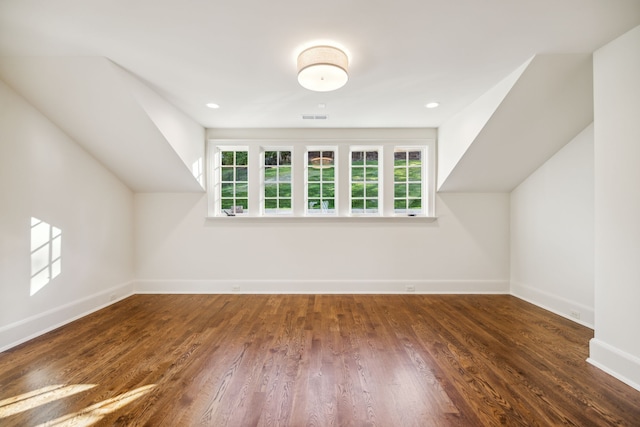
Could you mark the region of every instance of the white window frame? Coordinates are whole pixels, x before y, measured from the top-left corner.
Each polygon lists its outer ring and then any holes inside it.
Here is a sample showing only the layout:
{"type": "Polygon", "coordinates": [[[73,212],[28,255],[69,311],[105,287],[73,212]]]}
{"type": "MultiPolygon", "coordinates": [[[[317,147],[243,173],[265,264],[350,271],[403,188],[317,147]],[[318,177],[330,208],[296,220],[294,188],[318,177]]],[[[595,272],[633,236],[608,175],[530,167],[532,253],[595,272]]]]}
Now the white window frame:
{"type": "MultiPolygon", "coordinates": [[[[339,171],[340,165],[340,158],[339,151],[337,146],[307,146],[305,151],[304,160],[304,189],[305,199],[304,208],[305,216],[338,216],[340,211],[339,191],[340,185],[340,175],[339,171]],[[309,209],[309,205],[308,188],[310,184],[314,184],[317,182],[310,182],[308,175],[309,168],[308,165],[308,154],[315,151],[326,152],[334,152],[334,177],[333,181],[334,189],[334,209],[331,211],[323,212],[322,209],[319,211],[309,209]]],[[[321,188],[324,181],[322,179],[318,182],[321,186],[321,188]]],[[[322,177],[322,169],[320,166],[320,174],[322,177]]]]}
{"type": "Polygon", "coordinates": [[[220,177],[221,150],[248,151],[248,201],[249,211],[236,216],[248,218],[351,218],[358,219],[415,217],[408,214],[395,214],[394,209],[394,149],[421,149],[423,154],[422,181],[422,212],[414,216],[435,219],[435,204],[436,182],[435,166],[436,144],[435,139],[344,139],[303,140],[283,139],[248,140],[244,139],[210,139],[207,144],[206,176],[208,192],[209,218],[215,218],[228,216],[221,210],[220,177]],[[288,214],[265,214],[264,209],[264,151],[292,151],[292,212],[288,214]],[[379,151],[378,193],[378,214],[351,214],[351,151],[379,151]],[[307,181],[307,152],[312,151],[324,151],[333,150],[335,154],[335,213],[324,213],[308,212],[307,181]]]}
{"type": "MultiPolygon", "coordinates": [[[[294,156],[294,150],[293,146],[273,146],[269,145],[260,147],[260,162],[261,166],[260,171],[260,189],[259,187],[261,215],[265,217],[278,216],[293,216],[295,209],[295,182],[294,173],[296,166],[296,162],[294,156]],[[278,152],[287,151],[291,151],[291,179],[290,183],[291,187],[291,208],[289,212],[281,212],[278,207],[275,212],[266,212],[265,202],[266,198],[265,193],[266,183],[265,176],[267,165],[265,165],[265,153],[269,151],[274,151],[278,152]]],[[[280,181],[276,181],[279,187],[280,181]]]]}
{"type": "MultiPolygon", "coordinates": [[[[427,173],[428,164],[426,164],[427,156],[428,154],[425,147],[421,146],[399,145],[394,147],[393,153],[394,155],[393,164],[390,168],[393,173],[393,181],[394,191],[390,198],[391,204],[391,208],[395,216],[425,216],[428,209],[429,202],[427,199],[428,189],[426,188],[428,184],[427,173]],[[420,212],[413,212],[407,206],[407,212],[395,213],[395,168],[396,170],[395,161],[395,152],[421,152],[421,176],[420,180],[421,188],[420,196],[421,204],[420,212]],[[425,209],[425,203],[427,203],[427,209],[425,209]]],[[[407,195],[404,199],[409,200],[408,193],[408,188],[407,191],[407,195]]],[[[411,167],[407,165],[407,173],[411,167]]]]}
{"type": "MultiPolygon", "coordinates": [[[[378,217],[383,215],[385,202],[383,187],[384,189],[384,173],[385,169],[384,160],[384,151],[381,146],[371,145],[350,145],[348,162],[349,166],[349,183],[348,187],[349,199],[348,208],[350,216],[373,216],[378,217]],[[353,185],[353,175],[352,154],[355,152],[371,152],[375,150],[378,154],[378,161],[377,190],[378,194],[377,199],[378,205],[377,212],[371,213],[366,213],[366,191],[363,199],[364,201],[364,212],[353,212],[352,202],[353,203],[352,187],[353,185]]],[[[366,161],[363,169],[366,177],[366,161]]],[[[366,188],[366,178],[363,182],[366,188]]]]}

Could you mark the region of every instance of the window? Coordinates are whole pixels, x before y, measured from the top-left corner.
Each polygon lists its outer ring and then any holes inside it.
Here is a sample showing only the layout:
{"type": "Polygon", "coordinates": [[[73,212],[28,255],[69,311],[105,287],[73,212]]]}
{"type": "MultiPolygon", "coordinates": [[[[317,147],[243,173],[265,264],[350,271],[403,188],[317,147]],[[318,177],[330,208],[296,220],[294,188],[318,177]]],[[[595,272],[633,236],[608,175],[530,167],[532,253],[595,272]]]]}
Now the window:
{"type": "Polygon", "coordinates": [[[399,148],[394,151],[394,213],[399,214],[408,214],[413,215],[422,213],[423,187],[423,173],[422,150],[412,148],[408,149],[403,149],[399,148]]]}
{"type": "Polygon", "coordinates": [[[206,172],[210,215],[217,217],[235,216],[250,217],[323,217],[330,218],[353,217],[433,217],[435,193],[435,140],[369,140],[337,141],[333,139],[318,139],[309,144],[299,141],[269,139],[268,143],[257,140],[210,140],[208,144],[206,172]]]}
{"type": "Polygon", "coordinates": [[[351,182],[350,186],[351,204],[351,214],[377,214],[379,211],[379,154],[378,150],[363,150],[351,151],[351,182]]]}
{"type": "Polygon", "coordinates": [[[220,206],[222,211],[228,214],[234,214],[243,213],[249,210],[248,197],[248,150],[222,150],[220,153],[221,160],[220,175],[220,206]]]}
{"type": "Polygon", "coordinates": [[[336,159],[334,150],[324,150],[320,151],[308,151],[307,156],[307,182],[306,186],[307,190],[307,213],[335,214],[336,210],[336,172],[335,163],[336,159]]]}
{"type": "Polygon", "coordinates": [[[268,150],[264,152],[264,183],[263,188],[264,202],[263,206],[265,214],[288,214],[292,213],[292,154],[291,150],[268,150]]]}

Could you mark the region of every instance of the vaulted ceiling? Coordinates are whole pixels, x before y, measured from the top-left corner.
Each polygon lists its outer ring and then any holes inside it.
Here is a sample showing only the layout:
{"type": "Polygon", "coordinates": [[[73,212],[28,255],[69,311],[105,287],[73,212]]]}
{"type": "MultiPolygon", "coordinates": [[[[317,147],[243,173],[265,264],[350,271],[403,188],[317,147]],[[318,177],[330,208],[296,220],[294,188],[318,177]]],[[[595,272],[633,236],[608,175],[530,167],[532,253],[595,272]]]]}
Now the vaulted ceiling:
{"type": "MultiPolygon", "coordinates": [[[[554,90],[563,82],[545,71],[563,67],[564,55],[590,53],[640,23],[640,0],[394,0],[329,0],[322,2],[240,0],[236,1],[170,0],[0,0],[0,77],[50,117],[137,191],[189,189],[191,184],[179,184],[181,172],[171,159],[171,139],[160,127],[157,119],[141,113],[145,106],[133,108],[132,94],[115,83],[123,72],[158,94],[178,111],[204,128],[366,128],[440,127],[452,121],[522,65],[529,62],[531,68],[512,92],[494,107],[500,114],[491,114],[476,136],[477,143],[466,159],[460,156],[460,165],[470,164],[451,175],[450,188],[457,191],[474,188],[465,185],[477,162],[492,158],[502,145],[525,133],[525,128],[513,129],[513,123],[529,123],[530,128],[551,115],[538,96],[534,112],[525,98],[554,90]],[[295,55],[301,47],[313,41],[334,41],[344,46],[350,54],[350,81],[336,92],[313,93],[296,83],[295,55]],[[136,152],[145,152],[173,171],[164,177],[147,178],[136,152]],[[302,120],[302,114],[327,114],[328,120],[302,120]],[[117,125],[109,139],[90,137],[117,125]],[[130,159],[113,157],[118,150],[135,152],[130,159]],[[425,102],[439,101],[440,108],[425,109],[425,102]],[[221,106],[214,111],[204,105],[211,101],[221,106]],[[530,62],[543,54],[545,60],[530,62]]],[[[542,159],[562,146],[545,147],[542,159]]],[[[488,182],[482,189],[504,191],[488,182]]],[[[563,138],[574,130],[558,129],[563,138]]],[[[576,96],[574,103],[584,103],[584,97],[576,96]]],[[[510,164],[510,159],[500,159],[501,165],[510,164]]]]}

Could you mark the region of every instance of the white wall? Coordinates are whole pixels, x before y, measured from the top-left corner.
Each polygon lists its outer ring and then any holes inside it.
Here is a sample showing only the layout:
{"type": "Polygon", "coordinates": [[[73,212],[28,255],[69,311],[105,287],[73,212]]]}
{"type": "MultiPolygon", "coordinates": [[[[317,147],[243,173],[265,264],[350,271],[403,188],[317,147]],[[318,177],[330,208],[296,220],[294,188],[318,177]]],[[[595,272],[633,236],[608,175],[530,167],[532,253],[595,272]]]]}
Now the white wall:
{"type": "Polygon", "coordinates": [[[112,64],[114,70],[128,86],[138,102],[163,135],[166,140],[199,182],[203,190],[205,186],[204,173],[205,131],[203,126],[197,123],[183,112],[163,98],[136,77],[115,64],[112,64]]]}
{"type": "Polygon", "coordinates": [[[640,155],[640,25],[594,53],[595,199],[595,336],[590,345],[590,361],[640,390],[640,155]]]}
{"type": "Polygon", "coordinates": [[[456,115],[444,122],[438,129],[438,165],[437,188],[441,188],[453,170],[482,130],[533,59],[532,57],[483,95],[456,115]]]}
{"type": "Polygon", "coordinates": [[[591,327],[594,322],[594,236],[593,232],[594,216],[594,125],[590,125],[523,182],[511,194],[511,291],[514,295],[591,327]]]}
{"type": "Polygon", "coordinates": [[[219,218],[207,220],[207,197],[199,194],[171,194],[147,193],[135,195],[136,228],[137,290],[144,292],[156,291],[177,292],[231,292],[235,284],[243,292],[404,292],[407,286],[414,286],[417,292],[508,292],[509,264],[509,194],[442,194],[437,197],[436,205],[437,221],[429,223],[419,219],[403,218],[399,220],[317,219],[302,218],[276,219],[219,218]]]}
{"type": "Polygon", "coordinates": [[[120,298],[132,293],[133,257],[133,196],[130,190],[53,124],[0,80],[0,351],[108,303],[112,297],[120,298]],[[36,217],[62,230],[62,272],[39,291],[30,297],[31,264],[30,217],[36,217]]]}

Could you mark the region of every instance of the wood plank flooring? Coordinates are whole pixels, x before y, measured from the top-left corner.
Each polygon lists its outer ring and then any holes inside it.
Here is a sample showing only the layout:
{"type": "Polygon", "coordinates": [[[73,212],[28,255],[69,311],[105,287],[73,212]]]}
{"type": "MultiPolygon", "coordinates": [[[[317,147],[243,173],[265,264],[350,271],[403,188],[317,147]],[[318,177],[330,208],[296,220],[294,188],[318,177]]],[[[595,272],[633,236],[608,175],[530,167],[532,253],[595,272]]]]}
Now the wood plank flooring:
{"type": "Polygon", "coordinates": [[[6,352],[0,354],[0,426],[74,425],[167,426],[544,426],[566,425],[581,426],[640,425],[640,393],[586,363],[592,331],[511,296],[449,295],[136,295],[6,352]]]}

